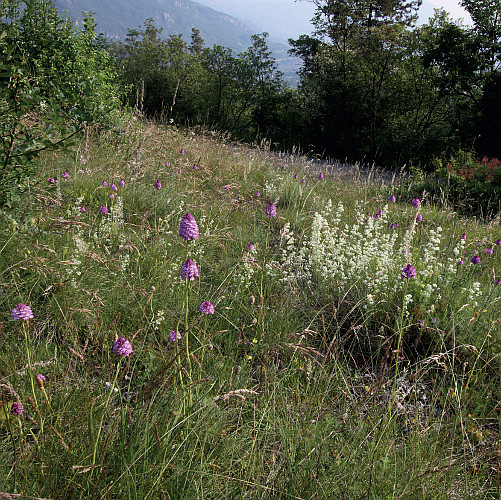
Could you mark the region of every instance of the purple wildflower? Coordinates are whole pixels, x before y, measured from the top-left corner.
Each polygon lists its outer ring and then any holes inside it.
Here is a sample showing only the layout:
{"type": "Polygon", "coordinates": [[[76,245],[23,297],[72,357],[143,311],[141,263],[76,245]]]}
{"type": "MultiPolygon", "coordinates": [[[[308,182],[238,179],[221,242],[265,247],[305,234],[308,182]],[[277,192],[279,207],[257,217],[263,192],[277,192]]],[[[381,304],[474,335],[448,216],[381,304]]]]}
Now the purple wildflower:
{"type": "Polygon", "coordinates": [[[64,171],[62,174],[62,178],[67,179],[69,176],[68,172],[64,171]]]}
{"type": "Polygon", "coordinates": [[[260,197],[260,192],[258,191],[256,191],[255,195],[256,197],[260,197]]]}
{"type": "Polygon", "coordinates": [[[110,188],[114,191],[118,191],[118,188],[117,187],[113,182],[110,186],[110,188]]]}
{"type": "Polygon", "coordinates": [[[199,311],[206,314],[213,314],[215,313],[215,309],[213,304],[210,302],[206,301],[202,303],[199,308],[199,311]]]}
{"type": "Polygon", "coordinates": [[[83,206],[80,207],[80,212],[86,212],[86,208],[83,206]]]}
{"type": "Polygon", "coordinates": [[[402,279],[416,279],[417,276],[417,272],[415,268],[411,264],[407,264],[402,271],[401,278],[402,279]]]}
{"type": "Polygon", "coordinates": [[[485,251],[486,254],[492,255],[493,253],[493,249],[491,248],[487,248],[485,251]]]}
{"type": "Polygon", "coordinates": [[[196,171],[199,167],[195,164],[193,166],[194,171],[195,169],[196,171]]]}
{"type": "Polygon", "coordinates": [[[460,258],[457,263],[458,265],[462,265],[464,264],[464,260],[461,258],[460,258]]]}
{"type": "Polygon", "coordinates": [[[109,197],[112,199],[116,196],[115,195],[114,193],[110,193],[109,197]]]}
{"type": "Polygon", "coordinates": [[[433,323],[436,323],[437,321],[436,317],[435,319],[434,317],[432,320],[433,323]]]}
{"type": "Polygon", "coordinates": [[[123,179],[121,179],[118,184],[119,187],[124,187],[125,185],[125,180],[123,179]]]}
{"type": "Polygon", "coordinates": [[[107,183],[104,179],[101,184],[102,187],[107,186],[107,183]]]}
{"type": "Polygon", "coordinates": [[[128,357],[128,356],[132,355],[134,351],[133,350],[130,342],[124,338],[123,337],[119,337],[114,343],[112,350],[115,353],[120,356],[128,357]]]}
{"type": "Polygon", "coordinates": [[[298,174],[294,174],[294,179],[297,179],[298,178],[298,174]]]}
{"type": "Polygon", "coordinates": [[[501,278],[498,278],[494,280],[493,284],[496,284],[501,285],[501,278]]]}
{"type": "Polygon", "coordinates": [[[466,233],[463,233],[460,238],[462,239],[460,240],[466,240],[466,233]]]}
{"type": "Polygon", "coordinates": [[[24,304],[20,303],[16,306],[15,306],[11,313],[11,315],[12,319],[17,320],[26,320],[34,318],[31,308],[24,304]]]}
{"type": "Polygon", "coordinates": [[[52,177],[50,177],[46,180],[50,183],[55,183],[55,179],[52,177]]]}
{"type": "Polygon", "coordinates": [[[496,240],[495,244],[497,245],[501,245],[501,239],[497,239],[499,240],[496,240]]]}
{"type": "Polygon", "coordinates": [[[476,255],[472,257],[471,262],[473,264],[479,264],[481,261],[480,257],[476,255]]]}
{"type": "Polygon", "coordinates": [[[15,416],[19,416],[23,413],[24,409],[21,403],[15,402],[11,404],[10,415],[15,416]]]}
{"type": "Polygon", "coordinates": [[[421,202],[420,199],[416,198],[415,198],[413,199],[412,199],[411,203],[414,208],[417,208],[421,206],[421,202]]]}
{"type": "Polygon", "coordinates": [[[40,389],[43,389],[44,383],[46,381],[46,377],[42,374],[38,374],[35,376],[35,380],[40,389]]]}
{"type": "Polygon", "coordinates": [[[304,184],[306,182],[304,178],[303,179],[302,178],[300,182],[302,183],[300,184],[304,184]]]}
{"type": "Polygon", "coordinates": [[[227,183],[224,187],[225,190],[229,190],[230,188],[228,184],[227,183]]]}
{"type": "Polygon", "coordinates": [[[169,338],[169,341],[174,342],[177,340],[181,340],[182,337],[180,332],[178,331],[171,331],[168,338],[169,338]]]}
{"type": "Polygon", "coordinates": [[[277,209],[274,203],[270,202],[267,206],[265,210],[265,214],[269,217],[272,218],[277,216],[277,209]]]}
{"type": "Polygon", "coordinates": [[[423,220],[423,218],[422,214],[418,213],[416,217],[416,221],[419,222],[423,220]]]}
{"type": "Polygon", "coordinates": [[[165,162],[165,166],[167,169],[170,165],[169,162],[165,162]]]}
{"type": "Polygon", "coordinates": [[[179,155],[184,155],[185,153],[183,148],[181,148],[179,153],[181,154],[179,155]]]}
{"type": "Polygon", "coordinates": [[[160,180],[158,178],[155,182],[154,187],[159,190],[160,189],[162,188],[162,185],[160,180]]]}
{"type": "Polygon", "coordinates": [[[182,218],[180,223],[179,234],[180,237],[187,241],[199,239],[199,228],[196,220],[194,216],[187,212],[182,218]]]}
{"type": "Polygon", "coordinates": [[[177,172],[179,175],[181,173],[181,169],[178,169],[177,172]]]}
{"type": "Polygon", "coordinates": [[[392,194],[389,198],[389,202],[394,203],[396,202],[396,198],[395,195],[392,194]]]}
{"type": "Polygon", "coordinates": [[[107,214],[108,212],[107,206],[106,205],[102,205],[100,208],[100,213],[103,214],[107,214]]]}
{"type": "Polygon", "coordinates": [[[398,223],[394,223],[390,224],[390,229],[395,229],[398,225],[398,223]]]}
{"type": "Polygon", "coordinates": [[[195,277],[199,277],[199,271],[195,263],[192,259],[188,258],[186,262],[182,265],[181,270],[181,278],[184,279],[189,279],[190,281],[194,281],[195,277]]]}
{"type": "Polygon", "coordinates": [[[318,177],[320,180],[324,179],[324,175],[321,171],[318,176],[318,177]]]}
{"type": "Polygon", "coordinates": [[[248,247],[248,251],[250,252],[254,252],[255,248],[254,244],[250,243],[249,243],[248,247]]]}

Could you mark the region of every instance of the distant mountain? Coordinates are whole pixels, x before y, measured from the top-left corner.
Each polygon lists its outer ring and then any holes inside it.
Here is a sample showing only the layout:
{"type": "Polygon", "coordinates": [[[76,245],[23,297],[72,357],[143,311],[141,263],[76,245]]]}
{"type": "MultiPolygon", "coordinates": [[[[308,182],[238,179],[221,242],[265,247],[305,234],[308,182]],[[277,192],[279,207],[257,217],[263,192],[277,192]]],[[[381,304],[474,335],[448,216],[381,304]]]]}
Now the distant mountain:
{"type": "Polygon", "coordinates": [[[231,16],[189,0],[55,0],[55,5],[60,11],[67,10],[72,21],[83,21],[82,11],[92,12],[98,24],[97,31],[104,33],[108,38],[123,39],[129,29],[136,29],[143,25],[146,18],[153,18],[157,27],[162,28],[164,36],[181,33],[189,40],[192,28],[198,28],[207,45],[211,46],[215,43],[240,51],[248,47],[250,43],[248,38],[255,32],[250,29],[242,22],[231,16]]]}
{"type": "MultiPolygon", "coordinates": [[[[206,46],[212,47],[215,43],[232,49],[237,53],[241,52],[248,48],[251,44],[250,36],[261,31],[257,26],[249,27],[243,22],[232,16],[190,0],[55,0],[55,6],[60,11],[68,11],[70,18],[75,22],[83,22],[83,11],[93,13],[97,23],[97,32],[102,33],[107,37],[113,39],[123,40],[129,29],[137,29],[142,26],[147,18],[153,18],[156,26],[163,29],[162,36],[166,37],[171,34],[182,34],[184,39],[189,42],[192,28],[198,28],[206,46]]],[[[300,61],[287,55],[288,45],[270,40],[268,44],[286,80],[293,86],[298,77],[295,73],[300,61]]]]}

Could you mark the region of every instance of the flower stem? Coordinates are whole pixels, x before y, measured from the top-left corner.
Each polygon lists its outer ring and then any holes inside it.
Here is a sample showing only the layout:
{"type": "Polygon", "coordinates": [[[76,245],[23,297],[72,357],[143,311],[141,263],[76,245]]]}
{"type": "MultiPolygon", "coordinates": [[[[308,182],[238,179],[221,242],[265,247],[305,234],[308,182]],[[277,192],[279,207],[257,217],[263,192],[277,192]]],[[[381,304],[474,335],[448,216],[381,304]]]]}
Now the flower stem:
{"type": "MultiPolygon", "coordinates": [[[[184,299],[185,325],[185,342],[186,354],[188,363],[189,383],[189,406],[191,407],[193,403],[192,399],[191,384],[192,371],[191,358],[189,347],[189,325],[188,321],[189,305],[189,283],[190,281],[187,277],[185,280],[185,295],[184,299]]],[[[188,248],[189,242],[186,240],[185,261],[188,259],[188,248]]]]}
{"type": "Polygon", "coordinates": [[[27,368],[30,380],[32,391],[33,396],[37,410],[38,410],[38,403],[35,390],[35,387],[33,374],[31,366],[31,361],[30,348],[29,343],[28,336],[24,322],[23,323],[23,330],[25,341],[26,350],[27,358],[27,368]]]}
{"type": "MultiPolygon", "coordinates": [[[[105,405],[102,413],[98,430],[97,435],[94,441],[94,446],[92,462],[92,466],[94,466],[96,462],[97,452],[98,446],[100,439],[104,418],[112,395],[114,390],[115,385],[117,381],[120,369],[121,363],[121,358],[118,363],[114,379],[109,391],[105,405]]],[[[93,469],[91,473],[92,476],[93,469]]]]}
{"type": "Polygon", "coordinates": [[[401,313],[400,318],[396,354],[395,370],[394,377],[392,395],[390,398],[388,408],[390,416],[396,399],[396,389],[398,372],[399,364],[399,358],[403,335],[403,326],[405,310],[406,302],[406,294],[408,287],[408,280],[406,280],[406,285],[403,296],[402,303],[401,313]]]}

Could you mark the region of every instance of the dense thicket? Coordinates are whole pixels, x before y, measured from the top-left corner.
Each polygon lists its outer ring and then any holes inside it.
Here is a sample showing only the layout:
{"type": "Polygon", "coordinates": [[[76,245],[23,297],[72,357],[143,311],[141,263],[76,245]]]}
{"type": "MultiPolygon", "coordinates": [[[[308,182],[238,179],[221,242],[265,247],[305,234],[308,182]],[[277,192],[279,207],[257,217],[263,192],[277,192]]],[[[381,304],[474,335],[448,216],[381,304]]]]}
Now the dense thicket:
{"type": "Polygon", "coordinates": [[[308,124],[319,123],[319,127],[308,127],[311,142],[332,152],[335,156],[362,159],[393,165],[412,162],[426,166],[434,155],[459,149],[478,147],[481,153],[496,157],[500,152],[499,133],[493,134],[490,107],[486,102],[499,101],[499,45],[500,37],[497,19],[501,12],[500,1],[486,0],[479,10],[477,2],[464,1],[465,6],[472,14],[475,24],[472,29],[453,22],[444,11],[437,12],[427,25],[413,27],[420,1],[319,0],[314,24],[316,28],[314,36],[291,41],[292,52],[304,59],[299,93],[304,99],[308,124]]]}
{"type": "Polygon", "coordinates": [[[284,118],[291,104],[292,94],[285,86],[266,42],[267,33],[252,36],[250,47],[244,53],[236,54],[230,49],[215,44],[212,48],[206,48],[198,30],[193,29],[190,43],[185,42],[181,35],[171,35],[166,38],[161,38],[161,30],[155,26],[152,19],[148,19],[141,30],[130,30],[125,42],[110,45],[125,83],[129,88],[128,103],[139,108],[150,116],[159,116],[172,122],[187,124],[203,124],[233,133],[242,138],[253,139],[259,136],[281,137],[289,125],[284,118]]]}
{"type": "Polygon", "coordinates": [[[125,43],[113,46],[125,83],[131,85],[129,104],[138,104],[148,115],[161,115],[178,123],[201,123],[230,132],[243,139],[254,140],[264,136],[283,149],[297,145],[340,158],[378,162],[390,166],[412,163],[427,167],[435,155],[476,148],[481,155],[500,156],[499,124],[500,80],[500,34],[497,20],[501,10],[499,1],[463,2],[476,23],[471,28],[452,21],[443,10],[421,27],[414,26],[421,1],[385,0],[316,0],[315,33],[290,40],[292,53],[302,59],[299,88],[295,90],[285,87],[266,44],[266,34],[254,36],[248,50],[241,55],[221,46],[206,48],[195,29],[190,46],[179,36],[162,37],[152,20],[147,21],[143,30],[131,31],[125,43]]]}

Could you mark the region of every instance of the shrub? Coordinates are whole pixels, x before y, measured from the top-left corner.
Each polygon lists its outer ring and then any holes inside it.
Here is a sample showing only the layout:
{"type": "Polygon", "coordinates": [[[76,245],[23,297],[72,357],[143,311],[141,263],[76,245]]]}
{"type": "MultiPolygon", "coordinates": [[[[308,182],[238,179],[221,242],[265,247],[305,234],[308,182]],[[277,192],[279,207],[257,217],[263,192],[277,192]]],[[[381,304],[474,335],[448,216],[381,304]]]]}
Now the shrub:
{"type": "Polygon", "coordinates": [[[467,215],[475,215],[484,218],[492,217],[500,210],[501,198],[501,163],[499,159],[484,157],[480,160],[476,159],[472,153],[461,150],[447,159],[437,158],[434,162],[434,174],[430,177],[422,178],[417,182],[413,181],[403,188],[417,194],[426,191],[427,201],[449,206],[460,213],[467,215]]]}
{"type": "Polygon", "coordinates": [[[88,124],[101,120],[119,106],[120,91],[111,68],[110,57],[104,49],[104,41],[94,33],[95,23],[92,17],[87,16],[82,31],[75,28],[69,19],[60,17],[52,3],[37,1],[29,2],[22,11],[19,0],[8,1],[2,0],[0,4],[0,52],[4,55],[0,63],[0,111],[2,118],[0,126],[0,201],[11,205],[30,182],[36,169],[33,160],[40,151],[68,146],[71,139],[88,124]]]}

